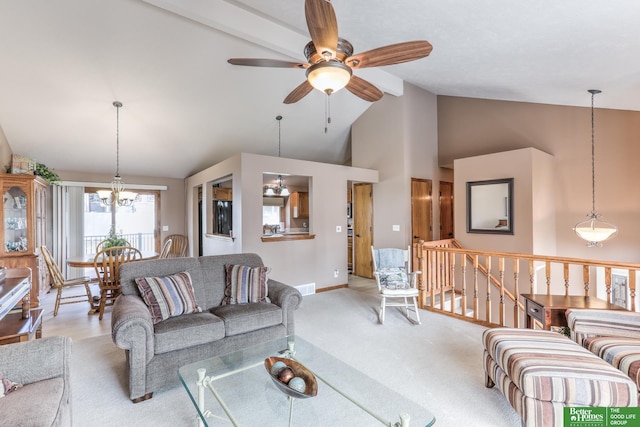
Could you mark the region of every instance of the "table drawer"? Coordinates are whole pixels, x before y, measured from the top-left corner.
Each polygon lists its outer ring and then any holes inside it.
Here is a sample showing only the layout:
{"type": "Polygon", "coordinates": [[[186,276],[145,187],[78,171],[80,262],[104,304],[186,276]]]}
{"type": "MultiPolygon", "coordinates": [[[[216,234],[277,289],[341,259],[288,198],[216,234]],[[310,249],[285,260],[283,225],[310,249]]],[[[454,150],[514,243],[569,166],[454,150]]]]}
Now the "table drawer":
{"type": "Polygon", "coordinates": [[[539,321],[544,325],[544,307],[530,300],[526,299],[526,307],[525,307],[527,315],[539,321]]]}

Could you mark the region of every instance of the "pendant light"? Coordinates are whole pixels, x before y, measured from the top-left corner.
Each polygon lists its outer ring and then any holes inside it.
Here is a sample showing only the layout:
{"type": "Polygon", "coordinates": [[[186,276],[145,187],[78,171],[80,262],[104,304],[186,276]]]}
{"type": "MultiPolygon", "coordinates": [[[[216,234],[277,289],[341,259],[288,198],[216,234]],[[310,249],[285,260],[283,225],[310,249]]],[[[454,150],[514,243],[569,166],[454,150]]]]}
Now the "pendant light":
{"type": "Polygon", "coordinates": [[[116,109],[117,128],[116,129],[116,172],[113,180],[111,183],[111,190],[99,190],[96,192],[105,206],[115,205],[120,206],[131,206],[134,202],[137,195],[135,192],[125,191],[125,185],[120,176],[119,171],[119,109],[124,105],[118,101],[114,101],[113,105],[116,109]]]}
{"type": "MultiPolygon", "coordinates": [[[[289,196],[290,192],[284,184],[283,176],[279,174],[277,178],[277,185],[268,185],[264,187],[264,196],[289,196]]],[[[275,117],[278,122],[278,157],[280,157],[281,145],[281,121],[283,117],[279,115],[275,117]]]]}
{"type": "Polygon", "coordinates": [[[581,238],[587,242],[587,247],[601,247],[603,241],[607,240],[614,237],[618,234],[618,230],[616,226],[601,220],[601,215],[597,213],[595,206],[595,143],[594,120],[594,96],[602,92],[596,89],[592,89],[587,92],[591,93],[591,165],[592,173],[591,177],[592,191],[592,210],[587,216],[587,220],[578,223],[574,228],[575,233],[581,238]]]}

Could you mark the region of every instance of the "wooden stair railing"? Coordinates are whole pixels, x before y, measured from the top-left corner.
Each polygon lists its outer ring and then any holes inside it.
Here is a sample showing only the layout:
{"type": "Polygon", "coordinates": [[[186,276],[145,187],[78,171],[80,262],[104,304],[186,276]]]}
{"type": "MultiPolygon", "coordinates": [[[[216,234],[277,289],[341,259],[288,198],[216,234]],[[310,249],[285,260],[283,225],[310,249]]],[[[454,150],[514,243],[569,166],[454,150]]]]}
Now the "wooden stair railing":
{"type": "Polygon", "coordinates": [[[538,271],[544,269],[544,275],[539,282],[537,293],[561,293],[559,289],[564,288],[564,295],[576,294],[589,296],[593,277],[592,270],[603,268],[606,299],[613,303],[612,286],[612,269],[625,270],[628,275],[627,308],[636,312],[636,274],[640,269],[640,264],[581,259],[577,258],[544,256],[502,252],[469,250],[464,248],[454,239],[436,241],[420,242],[413,245],[413,264],[416,270],[420,270],[424,273],[418,276],[418,286],[420,293],[420,307],[441,312],[481,324],[519,327],[524,319],[524,305],[519,301],[520,293],[520,262],[527,262],[529,273],[529,293],[536,293],[536,279],[541,277],[538,271]],[[571,286],[571,268],[581,270],[581,280],[580,293],[576,292],[576,285],[571,286]],[[457,313],[454,301],[454,296],[461,298],[461,313],[457,313]],[[507,320],[506,304],[513,304],[513,314],[507,320]],[[468,293],[468,280],[472,280],[473,292],[471,299],[468,293]],[[469,303],[472,303],[473,319],[466,315],[469,303]],[[497,312],[498,322],[493,321],[494,304],[498,304],[497,312]],[[480,298],[485,297],[484,314],[481,314],[480,298]],[[445,309],[446,296],[452,297],[450,307],[445,309]],[[561,278],[557,279],[552,275],[561,269],[561,278]],[[480,277],[486,281],[486,286],[482,287],[480,277]],[[439,297],[440,307],[436,307],[436,301],[439,297]],[[472,271],[467,270],[468,265],[472,266],[472,271]],[[497,274],[492,272],[497,266],[497,274]],[[507,279],[507,270],[510,274],[507,279]]]}

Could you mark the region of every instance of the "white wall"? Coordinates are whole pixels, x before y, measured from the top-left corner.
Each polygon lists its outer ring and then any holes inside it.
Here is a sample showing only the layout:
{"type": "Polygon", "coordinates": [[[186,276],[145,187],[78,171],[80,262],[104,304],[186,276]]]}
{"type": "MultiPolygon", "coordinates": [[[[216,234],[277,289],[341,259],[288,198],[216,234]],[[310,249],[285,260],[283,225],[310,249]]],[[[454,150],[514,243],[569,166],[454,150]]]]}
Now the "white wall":
{"type": "MultiPolygon", "coordinates": [[[[354,166],[376,169],[380,174],[380,182],[373,186],[374,223],[373,244],[378,247],[405,247],[411,243],[411,178],[431,179],[433,183],[433,194],[439,194],[439,169],[437,165],[437,99],[435,95],[411,85],[405,84],[404,95],[400,97],[385,95],[383,99],[373,104],[352,126],[352,162],[354,166]],[[400,225],[400,232],[391,230],[393,225],[400,225]]],[[[433,214],[434,224],[439,224],[439,207],[434,197],[433,214]]],[[[439,227],[434,227],[434,239],[439,237],[439,227]]]]}
{"type": "Polygon", "coordinates": [[[195,188],[222,177],[231,175],[233,180],[233,222],[235,241],[227,238],[203,236],[203,255],[224,253],[254,252],[259,254],[267,266],[271,267],[270,277],[293,286],[315,283],[317,288],[329,287],[347,283],[347,220],[345,210],[347,198],[347,181],[369,182],[374,183],[378,181],[378,172],[373,170],[290,159],[242,153],[194,175],[186,179],[189,211],[186,216],[190,218],[188,226],[190,236],[197,237],[195,188]],[[310,233],[315,234],[315,238],[306,240],[262,242],[262,193],[263,173],[278,173],[310,177],[309,195],[310,199],[310,233]],[[334,277],[334,269],[339,269],[338,278],[334,277]],[[341,226],[341,232],[336,232],[336,226],[341,226]]]}
{"type": "Polygon", "coordinates": [[[555,220],[554,189],[554,160],[552,156],[532,148],[522,149],[454,160],[454,190],[456,197],[454,215],[456,238],[466,248],[483,250],[545,255],[555,255],[555,220]],[[513,235],[468,233],[466,221],[467,206],[466,195],[466,182],[509,178],[514,178],[513,201],[513,235]]]}
{"type": "MultiPolygon", "coordinates": [[[[552,182],[544,184],[546,189],[555,189],[555,199],[551,202],[556,208],[556,243],[559,256],[638,263],[640,259],[640,229],[637,218],[640,211],[640,194],[636,184],[640,179],[640,168],[636,165],[640,155],[638,139],[640,132],[640,112],[595,108],[596,176],[596,208],[606,221],[619,226],[619,236],[604,243],[603,247],[588,248],[585,242],[575,235],[573,228],[578,222],[584,220],[591,209],[591,113],[588,95],[585,90],[585,107],[578,107],[438,96],[439,153],[441,165],[451,164],[454,159],[530,147],[555,156],[555,177],[552,182]]],[[[456,194],[456,202],[462,201],[460,194],[456,194]]]]}

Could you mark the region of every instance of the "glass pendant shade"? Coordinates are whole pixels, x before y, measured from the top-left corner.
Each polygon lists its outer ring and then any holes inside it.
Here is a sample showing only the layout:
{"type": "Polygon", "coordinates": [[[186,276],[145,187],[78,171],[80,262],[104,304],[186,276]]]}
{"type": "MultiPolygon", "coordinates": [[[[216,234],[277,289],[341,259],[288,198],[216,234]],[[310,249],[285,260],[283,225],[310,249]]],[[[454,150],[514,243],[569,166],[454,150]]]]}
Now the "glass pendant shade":
{"type": "Polygon", "coordinates": [[[288,196],[290,195],[289,191],[285,185],[284,185],[282,176],[280,175],[278,176],[278,180],[279,194],[282,196],[288,196]]]}
{"type": "Polygon", "coordinates": [[[596,89],[592,89],[588,91],[591,95],[591,140],[592,192],[592,210],[587,216],[587,220],[578,223],[573,229],[578,236],[587,242],[587,247],[598,247],[602,246],[602,242],[612,238],[618,234],[618,230],[615,225],[602,221],[595,208],[595,159],[594,102],[594,96],[602,91],[596,89]]]}
{"type": "Polygon", "coordinates": [[[329,61],[327,62],[321,62],[313,65],[308,69],[306,74],[309,82],[313,87],[328,94],[331,94],[345,87],[350,81],[352,73],[351,68],[341,63],[329,61]]]}
{"type": "Polygon", "coordinates": [[[602,242],[611,238],[615,237],[618,233],[617,227],[615,225],[599,220],[599,215],[595,212],[588,215],[588,219],[577,224],[574,228],[575,233],[581,238],[586,241],[588,247],[593,247],[602,246],[602,242]]]}

